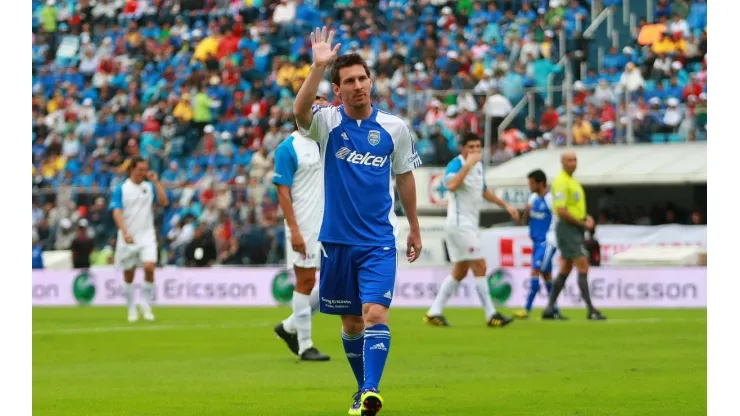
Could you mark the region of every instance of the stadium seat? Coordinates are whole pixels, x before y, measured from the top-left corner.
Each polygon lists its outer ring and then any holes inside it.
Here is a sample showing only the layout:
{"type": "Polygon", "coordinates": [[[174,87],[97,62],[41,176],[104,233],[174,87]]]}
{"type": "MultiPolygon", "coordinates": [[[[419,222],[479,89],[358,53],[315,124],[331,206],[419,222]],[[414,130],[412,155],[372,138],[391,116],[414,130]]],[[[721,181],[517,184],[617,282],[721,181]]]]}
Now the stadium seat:
{"type": "Polygon", "coordinates": [[[678,133],[670,133],[672,134],[668,135],[668,142],[673,143],[681,142],[685,142],[686,141],[682,135],[678,133]]]}
{"type": "MultiPolygon", "coordinates": [[[[566,31],[566,50],[574,52],[583,46],[572,37],[576,25],[570,0],[493,0],[473,2],[433,1],[411,11],[404,7],[410,1],[316,0],[301,2],[294,18],[280,25],[276,35],[255,30],[273,20],[275,0],[181,1],[182,27],[174,28],[170,12],[148,16],[141,8],[152,1],[122,0],[108,1],[124,8],[111,23],[106,16],[92,16],[89,32],[82,37],[83,22],[63,17],[62,9],[79,7],[79,0],[33,0],[32,24],[36,30],[33,40],[33,161],[35,172],[47,172],[35,178],[34,192],[44,195],[41,201],[58,191],[70,173],[74,179],[91,163],[95,164],[94,180],[105,198],[123,178],[118,167],[137,150],[148,156],[150,152],[127,143],[148,144],[159,133],[159,155],[150,162],[153,170],[169,169],[169,162],[178,161],[178,168],[167,173],[167,182],[225,183],[232,188],[233,198],[270,200],[265,209],[278,210],[276,201],[264,195],[274,191],[269,168],[252,175],[251,157],[263,146],[270,160],[279,142],[291,134],[293,117],[290,111],[300,79],[310,70],[310,64],[297,59],[310,52],[310,41],[300,36],[314,25],[331,20],[346,53],[355,42],[360,53],[374,57],[371,70],[387,73],[388,78],[412,77],[379,95],[379,82],[372,94],[380,109],[403,114],[418,140],[417,146],[427,166],[445,166],[447,157],[457,155],[461,126],[474,126],[482,134],[486,130],[481,91],[492,91],[492,81],[483,79],[486,73],[502,72],[498,85],[512,108],[530,91],[536,99],[533,108],[515,113],[509,127],[523,134],[527,115],[539,126],[544,111],[543,88],[551,87],[553,113],[547,116],[550,131],[572,115],[587,115],[597,131],[604,116],[619,117],[590,106],[592,99],[580,97],[577,105],[566,107],[569,93],[563,91],[564,73],[549,78],[543,71],[513,75],[514,63],[528,66],[519,49],[524,47],[551,52],[552,65],[560,59],[559,36],[550,45],[545,33],[557,30],[558,15],[566,31]],[[463,97],[441,91],[475,88],[475,119],[461,113],[443,120],[431,116],[430,103],[436,98],[444,115],[453,104],[460,108],[463,97]],[[433,26],[436,37],[450,42],[431,42],[439,58],[431,68],[412,44],[427,23],[433,26]],[[135,48],[117,48],[118,39],[135,35],[143,39],[156,39],[162,50],[155,63],[135,48]],[[205,82],[205,93],[214,102],[208,115],[204,111],[200,122],[194,122],[196,84],[205,82]],[[442,138],[448,145],[439,148],[428,127],[436,123],[445,125],[442,138]],[[97,53],[111,54],[112,63],[83,57],[88,47],[97,53]],[[412,27],[396,32],[390,23],[398,13],[412,27]],[[397,43],[411,48],[406,57],[397,63],[393,54],[397,43]],[[76,139],[59,148],[52,138],[62,131],[76,139]],[[469,64],[449,61],[448,52],[474,57],[469,64]],[[185,93],[191,95],[189,109],[185,103],[176,117],[173,110],[185,93]],[[423,77],[397,68],[398,64],[411,68],[421,64],[423,77]],[[216,60],[194,57],[194,53],[214,49],[216,60]],[[53,136],[47,124],[52,112],[59,115],[53,136]],[[215,138],[204,141],[204,125],[214,126],[215,138]],[[214,38],[214,27],[230,27],[232,33],[214,38]],[[49,165],[48,157],[63,152],[64,163],[49,165]],[[535,13],[518,17],[519,9],[527,2],[535,13]],[[202,171],[208,165],[218,167],[216,178],[202,171]],[[110,84],[107,93],[94,85],[102,79],[110,84]],[[364,31],[354,27],[357,20],[371,23],[364,31]],[[104,111],[123,115],[104,122],[104,111]],[[541,17],[545,27],[535,27],[533,16],[541,17]],[[502,18],[508,9],[514,13],[515,21],[502,18]],[[454,16],[442,17],[444,2],[454,16]],[[498,4],[498,12],[485,11],[490,3],[498,4]],[[441,69],[453,75],[442,83],[441,69]],[[112,98],[122,88],[128,98],[112,98]],[[496,64],[499,54],[510,62],[496,64]],[[78,85],[75,90],[66,87],[67,82],[78,85]],[[171,126],[162,122],[172,115],[171,126]],[[273,123],[279,130],[268,134],[273,123]],[[79,136],[92,133],[91,141],[79,136]],[[87,114],[87,122],[81,122],[81,114],[87,114]],[[238,147],[246,152],[236,157],[238,147]],[[57,22],[47,19],[58,14],[57,22]],[[516,42],[504,41],[514,35],[516,42]],[[84,81],[93,76],[91,86],[84,81]],[[104,46],[108,38],[114,45],[104,46]]],[[[666,76],[645,75],[644,89],[630,93],[626,101],[639,104],[648,127],[663,119],[664,99],[672,95],[686,104],[682,89],[672,88],[666,76]],[[661,107],[644,106],[655,95],[661,102],[661,107]],[[665,91],[657,91],[657,82],[665,86],[665,91]]],[[[580,29],[588,27],[592,3],[605,7],[616,6],[614,27],[619,45],[634,63],[644,62],[646,50],[630,37],[621,12],[625,10],[643,17],[637,2],[580,0],[572,4],[587,16],[580,29]]],[[[621,63],[599,73],[599,63],[590,58],[580,79],[592,90],[604,79],[616,93],[621,73],[621,63]]],[[[699,39],[706,29],[706,2],[690,0],[691,12],[686,19],[690,29],[699,39]]],[[[665,143],[684,142],[688,134],[638,134],[642,142],[665,143]]],[[[607,36],[603,21],[588,46],[611,47],[615,36],[607,36]]],[[[690,74],[705,70],[703,61],[686,64],[677,77],[682,85],[690,74]]],[[[698,141],[707,139],[704,118],[690,135],[698,141]]],[[[696,97],[696,108],[706,112],[706,98],[696,97]]],[[[336,106],[342,101],[326,88],[329,101],[336,106]]],[[[614,142],[622,142],[626,129],[616,129],[614,142]]],[[[706,91],[706,76],[696,76],[696,81],[706,91]]],[[[89,198],[75,198],[80,207],[91,204],[89,198]]],[[[552,146],[560,146],[562,136],[553,134],[552,146]]],[[[167,221],[162,229],[165,234],[174,226],[167,221]]],[[[116,230],[111,220],[104,226],[116,230]]]]}

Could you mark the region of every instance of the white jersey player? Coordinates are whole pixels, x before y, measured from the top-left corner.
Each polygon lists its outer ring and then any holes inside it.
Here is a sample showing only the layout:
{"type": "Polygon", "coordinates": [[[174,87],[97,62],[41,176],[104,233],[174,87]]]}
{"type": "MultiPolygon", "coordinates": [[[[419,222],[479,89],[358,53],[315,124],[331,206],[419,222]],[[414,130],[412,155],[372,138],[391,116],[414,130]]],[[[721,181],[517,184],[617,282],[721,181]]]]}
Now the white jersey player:
{"type": "MultiPolygon", "coordinates": [[[[318,291],[319,287],[316,283],[316,271],[320,265],[320,244],[318,240],[324,213],[324,193],[323,170],[319,145],[296,130],[276,148],[275,155],[275,170],[273,182],[278,187],[278,199],[285,218],[286,240],[286,257],[287,267],[293,269],[296,277],[296,283],[292,300],[293,314],[274,328],[276,335],[285,341],[292,352],[305,361],[328,361],[330,357],[319,352],[313,345],[311,337],[311,317],[318,309],[318,291]]],[[[324,105],[327,100],[316,96],[315,104],[324,105]]]]}
{"type": "Polygon", "coordinates": [[[115,265],[124,271],[124,294],[128,309],[128,320],[133,323],[139,319],[139,313],[134,302],[132,284],[137,266],[143,266],[145,277],[141,288],[140,311],[145,319],[151,321],[155,319],[151,309],[151,304],[154,298],[154,272],[157,260],[157,241],[154,223],[153,205],[157,203],[165,207],[168,203],[168,198],[155,173],[148,170],[147,161],[135,156],[129,166],[129,177],[113,191],[109,207],[118,231],[115,253],[115,265]]]}
{"type": "Polygon", "coordinates": [[[444,179],[448,191],[448,207],[445,239],[450,260],[453,264],[451,274],[445,278],[435,299],[424,320],[428,324],[436,326],[449,326],[442,313],[444,306],[452,294],[456,292],[461,280],[467,276],[469,269],[472,269],[478,294],[484,309],[487,325],[493,327],[502,327],[513,321],[497,312],[490,296],[486,276],[487,269],[485,260],[481,252],[479,225],[480,209],[484,199],[506,209],[514,220],[518,220],[518,211],[507,204],[486,187],[481,159],[482,141],[476,134],[469,133],[463,139],[461,146],[461,155],[452,160],[447,166],[444,179]]]}

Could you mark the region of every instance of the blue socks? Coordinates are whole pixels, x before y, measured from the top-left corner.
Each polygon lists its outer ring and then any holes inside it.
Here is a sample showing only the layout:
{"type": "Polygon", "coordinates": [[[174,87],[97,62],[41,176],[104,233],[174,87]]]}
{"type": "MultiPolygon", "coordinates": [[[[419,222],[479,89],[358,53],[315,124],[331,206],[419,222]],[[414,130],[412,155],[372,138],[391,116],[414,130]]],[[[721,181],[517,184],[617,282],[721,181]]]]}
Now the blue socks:
{"type": "MultiPolygon", "coordinates": [[[[540,278],[538,277],[531,277],[531,283],[529,292],[527,297],[525,310],[528,312],[530,312],[532,308],[533,302],[539,291],[541,287],[540,278]]],[[[545,282],[545,285],[548,295],[552,292],[553,286],[552,280],[545,282]]],[[[560,312],[556,306],[554,309],[555,312],[560,312]]]]}
{"type": "MultiPolygon", "coordinates": [[[[540,281],[539,276],[535,277],[531,277],[530,289],[527,297],[526,304],[525,308],[527,312],[531,311],[534,299],[539,292],[540,288],[540,281]]],[[[552,286],[550,283],[550,288],[552,286]]],[[[548,291],[549,294],[549,288],[548,291]]]]}
{"type": "Polygon", "coordinates": [[[364,351],[365,373],[364,384],[361,389],[362,391],[370,389],[374,389],[379,390],[378,386],[383,372],[390,348],[391,335],[388,326],[383,324],[377,324],[365,329],[364,334],[364,351]]]}
{"type": "Polygon", "coordinates": [[[348,335],[342,332],[342,339],[345,352],[357,382],[358,388],[360,391],[365,381],[364,370],[364,342],[365,334],[364,332],[354,335],[348,335]]]}

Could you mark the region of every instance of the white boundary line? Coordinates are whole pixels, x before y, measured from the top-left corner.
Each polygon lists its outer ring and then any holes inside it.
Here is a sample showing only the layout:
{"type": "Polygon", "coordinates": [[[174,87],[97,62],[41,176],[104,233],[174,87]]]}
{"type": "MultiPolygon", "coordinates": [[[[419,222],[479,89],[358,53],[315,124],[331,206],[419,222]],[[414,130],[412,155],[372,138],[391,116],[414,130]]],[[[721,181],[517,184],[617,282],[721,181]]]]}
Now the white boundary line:
{"type": "MultiPolygon", "coordinates": [[[[126,326],[94,327],[64,328],[33,330],[32,336],[105,333],[128,332],[163,331],[176,330],[206,330],[215,329],[248,328],[267,327],[272,324],[267,322],[257,323],[234,323],[212,324],[185,324],[181,325],[165,324],[148,324],[144,322],[138,322],[126,326]]],[[[620,319],[611,319],[601,322],[594,322],[583,320],[555,321],[551,323],[536,319],[528,321],[523,321],[526,326],[527,322],[544,323],[555,325],[588,324],[590,325],[611,324],[647,324],[670,323],[698,323],[707,322],[707,318],[688,318],[684,319],[680,318],[646,318],[620,319]]]]}
{"type": "Polygon", "coordinates": [[[265,322],[259,323],[236,323],[214,324],[171,325],[163,324],[148,324],[145,322],[138,322],[125,326],[97,327],[65,328],[33,330],[32,334],[35,336],[40,335],[57,335],[103,333],[153,331],[182,330],[201,330],[218,329],[239,328],[262,327],[270,326],[270,323],[265,322]]]}

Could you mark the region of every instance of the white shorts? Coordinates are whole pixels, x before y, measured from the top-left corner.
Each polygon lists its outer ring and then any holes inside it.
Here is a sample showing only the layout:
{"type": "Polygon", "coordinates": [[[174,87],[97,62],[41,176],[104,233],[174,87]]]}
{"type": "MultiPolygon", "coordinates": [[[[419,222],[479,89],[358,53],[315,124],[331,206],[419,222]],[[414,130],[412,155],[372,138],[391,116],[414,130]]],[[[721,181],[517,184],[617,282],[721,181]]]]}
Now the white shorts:
{"type": "Polygon", "coordinates": [[[448,254],[452,263],[456,263],[466,261],[470,261],[482,259],[480,232],[478,230],[454,228],[455,229],[447,228],[445,238],[448,254]]]}
{"type": "Polygon", "coordinates": [[[287,268],[291,269],[295,266],[300,268],[309,269],[319,269],[321,261],[321,246],[318,240],[318,232],[302,234],[306,247],[306,256],[292,250],[292,246],[290,241],[291,237],[290,230],[286,226],[286,241],[285,245],[286,255],[286,260],[287,268]]]}
{"type": "Polygon", "coordinates": [[[158,250],[156,238],[151,237],[147,238],[138,238],[134,237],[134,244],[127,244],[120,235],[117,240],[114,258],[116,267],[122,270],[129,270],[142,266],[146,263],[157,263],[158,254],[158,250]]]}

